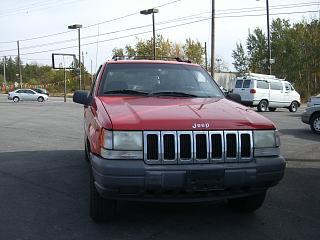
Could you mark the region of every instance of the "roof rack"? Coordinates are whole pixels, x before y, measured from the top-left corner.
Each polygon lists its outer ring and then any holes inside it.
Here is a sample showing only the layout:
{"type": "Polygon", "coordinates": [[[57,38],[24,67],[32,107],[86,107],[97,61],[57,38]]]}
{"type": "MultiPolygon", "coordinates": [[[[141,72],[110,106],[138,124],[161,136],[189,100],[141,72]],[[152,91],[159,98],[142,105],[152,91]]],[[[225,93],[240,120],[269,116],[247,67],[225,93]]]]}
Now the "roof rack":
{"type": "MultiPolygon", "coordinates": [[[[152,56],[121,56],[115,55],[111,58],[116,61],[119,60],[154,60],[154,57],[152,56]]],[[[179,57],[175,57],[159,56],[161,57],[156,57],[156,60],[165,60],[169,61],[170,60],[174,60],[178,62],[193,63],[188,59],[186,60],[179,57]]]]}

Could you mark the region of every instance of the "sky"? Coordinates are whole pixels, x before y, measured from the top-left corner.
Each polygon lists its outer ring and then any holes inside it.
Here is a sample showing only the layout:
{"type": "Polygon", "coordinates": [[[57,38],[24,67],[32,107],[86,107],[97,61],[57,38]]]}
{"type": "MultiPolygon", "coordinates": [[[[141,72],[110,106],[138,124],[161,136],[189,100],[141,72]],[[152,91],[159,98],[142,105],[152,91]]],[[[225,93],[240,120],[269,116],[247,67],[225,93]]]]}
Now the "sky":
{"type": "MultiPolygon", "coordinates": [[[[156,33],[161,34],[173,42],[184,43],[186,38],[197,40],[204,44],[206,41],[208,48],[208,52],[210,56],[211,32],[211,8],[212,0],[84,0],[1,0],[0,19],[0,60],[4,56],[17,56],[17,40],[19,40],[21,58],[24,64],[35,62],[42,64],[51,65],[51,53],[78,54],[77,30],[68,30],[68,25],[77,24],[82,24],[81,35],[81,49],[84,54],[84,60],[87,70],[91,72],[91,61],[93,73],[105,61],[112,58],[112,49],[123,47],[128,44],[133,45],[140,39],[150,39],[152,35],[152,20],[151,15],[141,15],[138,11],[150,8],[156,7],[160,10],[155,16],[156,33]]],[[[249,30],[253,31],[258,26],[266,32],[267,28],[266,19],[266,0],[215,0],[216,13],[215,22],[215,48],[216,58],[220,57],[229,70],[234,71],[232,63],[232,50],[236,48],[236,43],[245,43],[249,30]]],[[[293,23],[314,18],[319,18],[320,12],[320,0],[269,0],[270,14],[270,20],[278,17],[288,19],[293,23]]]]}

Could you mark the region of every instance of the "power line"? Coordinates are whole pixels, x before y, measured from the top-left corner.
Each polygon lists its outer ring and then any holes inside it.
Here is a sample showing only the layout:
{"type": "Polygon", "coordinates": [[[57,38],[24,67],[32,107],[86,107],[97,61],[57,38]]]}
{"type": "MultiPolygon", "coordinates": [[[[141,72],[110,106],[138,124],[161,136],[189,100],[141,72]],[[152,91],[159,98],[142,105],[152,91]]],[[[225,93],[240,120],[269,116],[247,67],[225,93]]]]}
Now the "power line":
{"type": "MultiPolygon", "coordinates": [[[[182,17],[171,19],[161,22],[157,23],[157,25],[161,25],[163,24],[181,21],[190,20],[196,18],[205,18],[203,15],[211,12],[201,12],[203,13],[199,13],[182,17]]],[[[50,45],[60,44],[70,42],[78,40],[74,38],[75,39],[69,39],[60,41],[56,41],[47,43],[34,45],[20,48],[23,49],[21,50],[42,47],[50,45]]],[[[151,25],[149,24],[147,25],[137,26],[129,28],[114,31],[103,33],[99,33],[99,35],[99,36],[113,34],[125,31],[129,31],[134,30],[141,28],[150,27],[151,25]]],[[[232,11],[230,12],[228,11],[227,16],[231,13],[240,13],[247,12],[248,8],[241,8],[236,11],[234,11],[238,9],[228,9],[232,11]]],[[[97,37],[98,35],[91,35],[83,37],[80,39],[87,39],[97,37]]],[[[286,8],[294,8],[298,6],[298,5],[301,6],[306,4],[292,4],[292,6],[287,5],[288,7],[286,8]]],[[[252,10],[249,12],[258,12],[264,10],[262,11],[266,10],[264,8],[261,10],[253,8],[249,8],[252,10]]],[[[0,52],[5,52],[16,51],[15,47],[14,49],[10,49],[2,50],[0,52]]],[[[273,10],[278,9],[284,5],[279,5],[277,6],[272,8],[273,10]]],[[[219,15],[226,15],[221,13],[219,13],[215,15],[219,18],[219,15]]],[[[221,10],[221,12],[227,11],[228,10],[221,10]]],[[[235,16],[230,16],[233,17],[235,16]]]]}
{"type": "MultiPolygon", "coordinates": [[[[282,4],[278,5],[270,6],[270,9],[273,10],[279,9],[284,7],[288,8],[303,7],[309,6],[318,5],[318,2],[305,2],[307,3],[289,4],[282,4]]],[[[139,14],[139,12],[135,12],[135,13],[128,14],[117,18],[111,19],[101,22],[93,24],[84,27],[82,28],[87,28],[107,23],[115,21],[139,14]]],[[[23,39],[20,40],[20,42],[33,40],[50,37],[64,34],[72,32],[72,30],[68,30],[68,31],[59,32],[35,37],[23,39]]],[[[261,7],[259,8],[254,7],[256,8],[246,8],[232,9],[228,9],[217,11],[219,13],[215,15],[217,15],[221,12],[236,13],[241,13],[241,10],[246,10],[257,11],[264,10],[266,9],[261,7]],[[234,11],[239,11],[240,9],[240,12],[231,12],[234,11]]],[[[168,2],[164,4],[154,7],[158,8],[162,7],[182,1],[183,0],[176,0],[174,1],[168,2]]],[[[17,41],[3,41],[5,42],[0,42],[0,44],[14,43],[17,41]]],[[[209,12],[205,12],[202,14],[211,13],[209,12]]],[[[65,43],[62,40],[61,43],[65,43]]],[[[96,34],[95,37],[97,36],[96,34]]],[[[74,40],[69,40],[72,41],[74,40]]]]}
{"type": "MultiPolygon", "coordinates": [[[[162,28],[157,29],[157,31],[160,31],[191,24],[210,20],[212,18],[208,17],[206,18],[190,22],[174,25],[162,28]]],[[[47,50],[42,51],[25,53],[21,53],[20,55],[29,55],[42,53],[51,52],[68,49],[76,48],[79,46],[67,46],[69,47],[65,47],[47,50]]],[[[141,35],[152,32],[152,30],[148,30],[148,31],[141,32],[133,34],[103,40],[99,41],[99,43],[104,42],[111,41],[134,36],[141,35]]],[[[263,16],[267,14],[249,14],[247,15],[241,15],[221,16],[216,18],[231,18],[250,17],[263,16]]],[[[290,12],[275,13],[269,14],[271,15],[275,15],[294,14],[309,13],[314,12],[318,12],[314,10],[310,11],[312,10],[308,11],[290,12]]],[[[82,46],[86,46],[94,44],[96,44],[96,42],[92,42],[88,43],[82,44],[82,46]]]]}

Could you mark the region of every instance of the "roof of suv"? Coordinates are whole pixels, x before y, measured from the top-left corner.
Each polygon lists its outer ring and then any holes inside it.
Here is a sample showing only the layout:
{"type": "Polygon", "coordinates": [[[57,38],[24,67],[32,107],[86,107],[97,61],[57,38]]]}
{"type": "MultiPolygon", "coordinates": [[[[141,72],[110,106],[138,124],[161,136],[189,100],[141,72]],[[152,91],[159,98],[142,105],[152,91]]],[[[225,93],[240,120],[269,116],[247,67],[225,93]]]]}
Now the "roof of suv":
{"type": "Polygon", "coordinates": [[[123,64],[134,63],[151,64],[172,64],[185,65],[200,66],[197,64],[185,62],[175,61],[157,60],[110,60],[105,63],[110,64],[108,63],[117,64],[123,64]]]}

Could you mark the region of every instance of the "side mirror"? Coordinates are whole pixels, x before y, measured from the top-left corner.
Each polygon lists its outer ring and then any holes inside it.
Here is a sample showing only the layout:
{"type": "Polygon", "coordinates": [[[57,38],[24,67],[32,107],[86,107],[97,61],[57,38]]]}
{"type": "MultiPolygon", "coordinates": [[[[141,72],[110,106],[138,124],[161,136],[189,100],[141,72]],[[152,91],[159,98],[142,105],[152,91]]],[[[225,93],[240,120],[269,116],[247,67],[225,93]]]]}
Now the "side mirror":
{"type": "Polygon", "coordinates": [[[92,95],[91,97],[89,91],[82,90],[79,90],[75,91],[75,92],[73,96],[73,102],[85,105],[85,106],[90,105],[92,100],[92,95]]]}
{"type": "Polygon", "coordinates": [[[241,96],[238,94],[232,93],[230,93],[226,95],[226,98],[230,100],[241,104],[241,96]]]}

